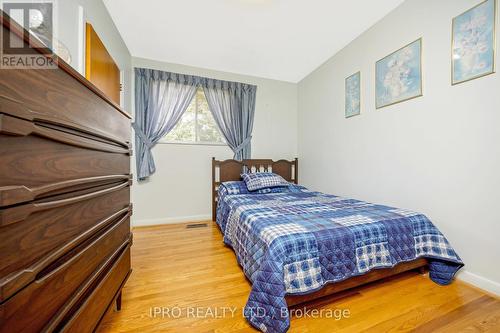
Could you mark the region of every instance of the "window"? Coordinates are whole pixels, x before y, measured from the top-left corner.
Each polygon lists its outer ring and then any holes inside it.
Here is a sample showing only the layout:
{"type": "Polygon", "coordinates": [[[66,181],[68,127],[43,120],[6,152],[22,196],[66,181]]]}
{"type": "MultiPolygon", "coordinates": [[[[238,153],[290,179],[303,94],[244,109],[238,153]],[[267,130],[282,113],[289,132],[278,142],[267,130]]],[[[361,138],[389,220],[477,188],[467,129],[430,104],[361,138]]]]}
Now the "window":
{"type": "Polygon", "coordinates": [[[212,144],[226,144],[213,117],[209,109],[205,95],[202,88],[199,87],[191,103],[173,130],[167,134],[164,141],[171,143],[189,143],[212,144]]]}

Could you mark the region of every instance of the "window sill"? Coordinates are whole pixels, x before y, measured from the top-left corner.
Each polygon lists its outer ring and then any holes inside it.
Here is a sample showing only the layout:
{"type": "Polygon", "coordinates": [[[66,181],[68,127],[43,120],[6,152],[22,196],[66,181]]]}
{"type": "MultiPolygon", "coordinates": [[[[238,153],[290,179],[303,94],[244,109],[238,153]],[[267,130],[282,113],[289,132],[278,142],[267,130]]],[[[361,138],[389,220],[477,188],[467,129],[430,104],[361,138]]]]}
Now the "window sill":
{"type": "Polygon", "coordinates": [[[200,142],[175,142],[163,141],[159,141],[158,144],[174,145],[189,146],[229,146],[225,143],[220,143],[200,142]]]}

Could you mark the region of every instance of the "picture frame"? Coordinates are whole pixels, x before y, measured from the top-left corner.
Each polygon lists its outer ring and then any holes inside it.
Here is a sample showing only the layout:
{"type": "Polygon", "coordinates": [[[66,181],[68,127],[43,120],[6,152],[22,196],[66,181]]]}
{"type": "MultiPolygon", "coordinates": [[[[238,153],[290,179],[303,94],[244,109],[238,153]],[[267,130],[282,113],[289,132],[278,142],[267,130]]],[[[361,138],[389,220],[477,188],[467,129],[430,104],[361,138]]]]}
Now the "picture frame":
{"type": "Polygon", "coordinates": [[[361,114],[361,71],[358,71],[345,79],[345,117],[350,118],[361,114]]]}
{"type": "Polygon", "coordinates": [[[497,20],[497,0],[485,0],[452,19],[451,58],[451,79],[452,85],[456,85],[486,76],[496,72],[496,46],[497,42],[496,38],[497,20]]]}
{"type": "Polygon", "coordinates": [[[386,107],[423,96],[423,38],[419,38],[386,56],[376,62],[375,69],[375,99],[376,109],[380,109],[386,107]]]}

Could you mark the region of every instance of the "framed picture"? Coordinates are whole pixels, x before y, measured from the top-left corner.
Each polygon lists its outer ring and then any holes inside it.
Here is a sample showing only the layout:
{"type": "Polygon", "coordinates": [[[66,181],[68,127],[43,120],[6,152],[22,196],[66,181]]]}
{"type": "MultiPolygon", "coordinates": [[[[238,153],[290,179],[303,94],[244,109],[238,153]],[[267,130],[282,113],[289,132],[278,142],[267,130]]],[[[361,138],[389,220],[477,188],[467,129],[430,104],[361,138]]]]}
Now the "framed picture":
{"type": "Polygon", "coordinates": [[[361,110],[361,94],[360,90],[361,78],[361,72],[358,72],[348,77],[345,81],[345,117],[349,118],[360,114],[361,110]]]}
{"type": "Polygon", "coordinates": [[[376,107],[377,109],[412,99],[423,95],[422,80],[422,39],[418,39],[380,60],[376,64],[376,107]]]}
{"type": "Polygon", "coordinates": [[[491,74],[495,72],[496,16],[496,0],[486,0],[469,10],[453,19],[452,28],[452,84],[454,85],[468,81],[491,74]]]}

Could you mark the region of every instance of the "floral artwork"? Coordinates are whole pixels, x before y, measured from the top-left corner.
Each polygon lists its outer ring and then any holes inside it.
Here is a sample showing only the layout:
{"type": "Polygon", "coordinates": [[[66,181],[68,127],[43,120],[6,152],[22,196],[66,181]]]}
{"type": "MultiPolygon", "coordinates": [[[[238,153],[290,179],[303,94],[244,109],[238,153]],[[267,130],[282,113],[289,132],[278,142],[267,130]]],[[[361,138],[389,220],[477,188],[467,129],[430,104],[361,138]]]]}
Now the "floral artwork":
{"type": "Polygon", "coordinates": [[[452,83],[455,84],[463,82],[490,74],[494,72],[495,34],[495,10],[496,4],[495,0],[487,0],[457,17],[453,21],[453,58],[452,83]]]}
{"type": "Polygon", "coordinates": [[[408,100],[417,97],[422,96],[422,64],[421,60],[422,40],[420,39],[395,52],[376,63],[376,107],[381,108],[390,105],[408,100]]]}
{"type": "Polygon", "coordinates": [[[360,93],[360,89],[361,73],[357,72],[351,76],[346,79],[345,84],[345,117],[348,118],[360,114],[361,98],[360,93]]]}

